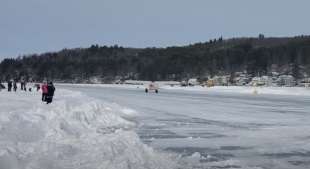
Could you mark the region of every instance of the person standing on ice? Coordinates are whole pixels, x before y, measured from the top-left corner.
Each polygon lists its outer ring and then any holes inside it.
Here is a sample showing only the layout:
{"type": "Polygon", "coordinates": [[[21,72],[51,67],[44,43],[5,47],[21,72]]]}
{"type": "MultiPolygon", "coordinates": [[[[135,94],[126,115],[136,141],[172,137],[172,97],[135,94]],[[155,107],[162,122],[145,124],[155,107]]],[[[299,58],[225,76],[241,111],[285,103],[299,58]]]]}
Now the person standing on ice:
{"type": "Polygon", "coordinates": [[[53,98],[55,90],[55,88],[52,82],[49,82],[47,86],[48,92],[46,98],[46,100],[47,104],[52,103],[53,98]]]}
{"type": "Polygon", "coordinates": [[[42,101],[45,102],[46,100],[47,95],[48,93],[48,89],[47,82],[44,82],[41,87],[42,91],[42,101]]]}
{"type": "Polygon", "coordinates": [[[18,91],[17,90],[17,84],[16,80],[14,80],[13,85],[14,92],[18,91]]]}
{"type": "Polygon", "coordinates": [[[12,80],[9,80],[8,83],[8,92],[11,92],[12,88],[12,80]]]}
{"type": "Polygon", "coordinates": [[[27,87],[26,86],[27,82],[25,80],[24,85],[24,91],[27,91],[27,87]]]}
{"type": "Polygon", "coordinates": [[[34,85],[37,91],[41,90],[40,89],[40,84],[36,84],[34,85]]]}
{"type": "Polygon", "coordinates": [[[24,85],[25,81],[24,78],[21,78],[20,82],[21,88],[21,90],[24,90],[24,85]]]}
{"type": "Polygon", "coordinates": [[[21,90],[27,91],[26,86],[26,80],[23,78],[21,78],[21,90]]]}

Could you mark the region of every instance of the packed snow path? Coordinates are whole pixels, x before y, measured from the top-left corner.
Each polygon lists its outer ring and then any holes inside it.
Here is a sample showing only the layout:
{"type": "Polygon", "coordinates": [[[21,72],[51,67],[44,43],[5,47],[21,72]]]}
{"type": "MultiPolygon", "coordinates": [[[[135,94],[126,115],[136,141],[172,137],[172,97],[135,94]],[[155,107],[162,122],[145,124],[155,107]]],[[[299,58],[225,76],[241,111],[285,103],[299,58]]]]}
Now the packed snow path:
{"type": "MultiPolygon", "coordinates": [[[[306,89],[298,90],[301,94],[290,92],[296,89],[282,89],[290,91],[282,93],[278,89],[276,93],[265,94],[272,90],[264,90],[264,94],[253,95],[252,92],[241,91],[237,92],[234,90],[242,90],[242,88],[231,89],[232,92],[223,92],[218,89],[207,91],[160,90],[160,94],[150,93],[144,93],[143,87],[137,88],[115,87],[110,86],[106,87],[93,87],[87,86],[66,86],[65,88],[80,91],[92,97],[110,102],[116,103],[130,108],[137,111],[126,111],[130,114],[136,114],[137,117],[130,119],[137,122],[136,130],[141,139],[147,144],[156,149],[177,153],[182,157],[184,162],[192,161],[192,168],[240,168],[285,169],[306,169],[310,168],[310,101],[309,90],[306,89]],[[285,95],[287,93],[293,95],[285,95]]],[[[257,89],[259,94],[261,89],[257,89]]]]}

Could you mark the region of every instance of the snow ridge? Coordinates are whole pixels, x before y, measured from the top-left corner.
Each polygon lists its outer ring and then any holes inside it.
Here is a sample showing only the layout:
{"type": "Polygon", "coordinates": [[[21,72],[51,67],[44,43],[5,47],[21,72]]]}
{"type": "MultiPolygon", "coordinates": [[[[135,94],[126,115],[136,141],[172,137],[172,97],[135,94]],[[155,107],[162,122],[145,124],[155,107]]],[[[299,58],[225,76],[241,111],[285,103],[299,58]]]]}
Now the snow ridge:
{"type": "Polygon", "coordinates": [[[13,169],[131,169],[171,169],[176,168],[176,164],[172,160],[172,156],[155,151],[141,142],[137,134],[133,131],[134,123],[125,118],[134,115],[133,111],[129,109],[123,108],[115,104],[110,104],[85,96],[82,93],[59,89],[55,100],[50,106],[40,102],[40,93],[13,93],[1,92],[0,95],[0,127],[0,168],[13,169]]]}

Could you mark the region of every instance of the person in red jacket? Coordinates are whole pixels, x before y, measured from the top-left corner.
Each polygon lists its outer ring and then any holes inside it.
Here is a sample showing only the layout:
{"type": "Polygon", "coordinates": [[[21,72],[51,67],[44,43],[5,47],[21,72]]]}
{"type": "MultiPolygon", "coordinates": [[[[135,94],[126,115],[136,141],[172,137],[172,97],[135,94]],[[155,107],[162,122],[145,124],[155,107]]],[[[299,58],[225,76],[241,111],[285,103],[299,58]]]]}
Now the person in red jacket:
{"type": "Polygon", "coordinates": [[[41,87],[42,91],[42,100],[43,102],[47,100],[46,99],[48,92],[48,86],[46,82],[44,82],[41,87]]]}

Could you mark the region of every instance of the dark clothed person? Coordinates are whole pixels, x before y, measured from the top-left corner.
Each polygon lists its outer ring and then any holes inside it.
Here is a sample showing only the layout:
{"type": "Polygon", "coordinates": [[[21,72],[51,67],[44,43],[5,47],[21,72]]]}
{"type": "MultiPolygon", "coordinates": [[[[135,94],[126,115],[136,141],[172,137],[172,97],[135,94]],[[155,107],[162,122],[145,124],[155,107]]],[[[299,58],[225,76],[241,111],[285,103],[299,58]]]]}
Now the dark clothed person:
{"type": "Polygon", "coordinates": [[[40,84],[35,84],[35,86],[38,92],[40,89],[40,84]]]}
{"type": "Polygon", "coordinates": [[[26,83],[25,79],[21,79],[21,90],[27,91],[25,90],[27,90],[26,87],[26,83]]]}
{"type": "Polygon", "coordinates": [[[8,84],[8,91],[11,92],[12,88],[12,81],[9,81],[8,84]]]}
{"type": "Polygon", "coordinates": [[[16,81],[13,82],[13,87],[15,93],[17,90],[17,85],[16,81]]]}
{"type": "Polygon", "coordinates": [[[53,98],[55,90],[55,88],[52,82],[50,82],[47,86],[48,92],[46,98],[46,102],[47,104],[52,103],[53,98]]]}

